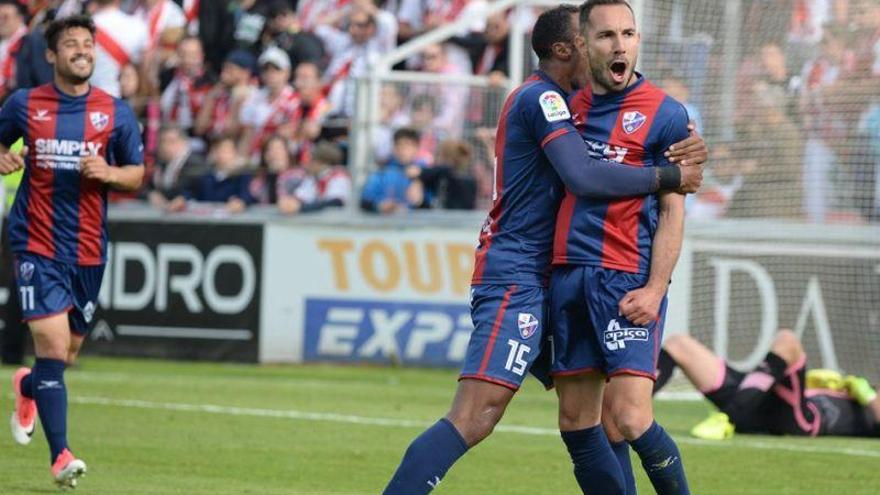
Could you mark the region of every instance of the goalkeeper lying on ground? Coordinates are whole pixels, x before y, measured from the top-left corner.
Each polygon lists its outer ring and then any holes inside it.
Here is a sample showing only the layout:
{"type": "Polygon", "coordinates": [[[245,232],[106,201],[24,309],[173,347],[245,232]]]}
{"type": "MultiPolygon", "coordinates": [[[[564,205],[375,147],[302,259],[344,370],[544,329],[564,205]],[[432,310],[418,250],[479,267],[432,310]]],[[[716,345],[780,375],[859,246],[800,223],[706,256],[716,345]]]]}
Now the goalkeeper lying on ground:
{"type": "Polygon", "coordinates": [[[796,335],[788,330],[781,330],[776,336],[768,354],[758,367],[746,373],[734,370],[722,359],[692,337],[685,335],[670,335],[664,343],[658,361],[658,375],[655,385],[654,394],[666,384],[675,366],[679,366],[693,385],[721,411],[696,426],[691,432],[696,436],[709,439],[726,439],[735,432],[813,436],[826,435],[880,437],[880,401],[875,391],[865,378],[850,376],[844,377],[832,370],[807,370],[805,353],[796,335]]]}

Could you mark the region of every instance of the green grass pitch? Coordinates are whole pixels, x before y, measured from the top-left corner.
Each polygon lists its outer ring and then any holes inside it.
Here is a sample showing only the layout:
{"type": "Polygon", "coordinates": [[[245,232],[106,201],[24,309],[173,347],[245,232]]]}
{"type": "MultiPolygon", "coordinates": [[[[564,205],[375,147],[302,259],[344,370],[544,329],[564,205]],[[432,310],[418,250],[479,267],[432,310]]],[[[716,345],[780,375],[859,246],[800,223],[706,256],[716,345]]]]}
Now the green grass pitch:
{"type": "MultiPolygon", "coordinates": [[[[328,366],[248,366],[86,358],[65,376],[70,394],[69,436],[74,452],[87,461],[89,470],[77,492],[92,494],[379,494],[411,439],[445,412],[455,388],[454,371],[328,366]]],[[[727,442],[700,442],[687,436],[687,430],[710,410],[704,402],[657,402],[658,419],[678,440],[694,494],[880,494],[880,440],[824,438],[816,439],[763,437],[739,435],[727,442]]],[[[565,450],[555,431],[555,396],[530,379],[515,399],[497,432],[459,461],[434,493],[441,494],[578,494],[565,450]]],[[[48,450],[40,428],[28,447],[16,446],[8,433],[0,431],[0,495],[54,493],[48,470],[48,450]]],[[[0,414],[5,428],[12,406],[9,380],[14,368],[0,368],[0,414]]],[[[640,493],[654,493],[636,463],[640,493]]]]}

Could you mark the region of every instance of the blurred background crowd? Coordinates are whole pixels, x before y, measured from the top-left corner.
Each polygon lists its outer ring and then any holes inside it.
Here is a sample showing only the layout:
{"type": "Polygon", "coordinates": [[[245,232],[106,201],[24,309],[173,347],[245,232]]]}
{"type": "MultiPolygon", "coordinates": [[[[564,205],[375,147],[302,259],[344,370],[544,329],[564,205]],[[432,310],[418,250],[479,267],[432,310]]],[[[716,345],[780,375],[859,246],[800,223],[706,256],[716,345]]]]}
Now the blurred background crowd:
{"type": "MultiPolygon", "coordinates": [[[[114,196],[115,201],[141,200],[169,212],[196,211],[209,203],[233,214],[255,205],[267,205],[288,216],[348,205],[384,215],[415,209],[484,209],[491,200],[495,125],[501,101],[514,82],[508,79],[512,57],[523,57],[533,66],[529,53],[509,55],[509,40],[514,24],[527,31],[539,9],[522,8],[485,17],[488,0],[0,0],[0,96],[51,81],[51,69],[45,61],[44,27],[51,18],[89,12],[96,22],[98,56],[93,84],[128,101],[142,123],[148,179],[138,195],[114,196]],[[378,125],[371,128],[370,171],[356,191],[348,167],[357,78],[367,75],[374,62],[409,40],[462,18],[474,20],[445,42],[429,45],[395,69],[450,76],[484,76],[485,85],[477,88],[464,84],[386,83],[380,89],[378,125]]],[[[643,27],[642,68],[648,77],[685,104],[713,151],[703,191],[688,199],[691,218],[770,217],[817,222],[876,222],[880,211],[880,8],[878,0],[738,0],[736,6],[739,23],[733,40],[723,12],[731,7],[719,0],[642,2],[654,23],[643,27]],[[724,90],[736,100],[720,104],[724,90]]]]}

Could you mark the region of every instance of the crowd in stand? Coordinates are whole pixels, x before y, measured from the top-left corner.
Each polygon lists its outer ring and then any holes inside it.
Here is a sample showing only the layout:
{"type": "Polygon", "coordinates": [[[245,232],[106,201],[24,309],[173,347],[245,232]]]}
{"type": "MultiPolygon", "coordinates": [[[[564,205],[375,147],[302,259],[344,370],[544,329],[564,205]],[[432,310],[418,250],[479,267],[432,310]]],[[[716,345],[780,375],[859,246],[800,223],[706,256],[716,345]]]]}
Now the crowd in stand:
{"type": "MultiPolygon", "coordinates": [[[[199,211],[206,202],[235,214],[255,204],[272,205],[286,215],[345,205],[353,195],[351,178],[346,166],[355,100],[355,79],[366,74],[372,62],[407,40],[486,6],[485,0],[406,0],[379,2],[359,0],[0,0],[0,97],[51,81],[52,71],[44,57],[46,42],[42,33],[50,20],[79,13],[90,13],[96,24],[97,61],[92,84],[129,102],[142,124],[148,178],[143,191],[134,197],[115,195],[113,200],[142,199],[169,212],[199,211]]],[[[456,89],[445,94],[459,102],[436,98],[431,88],[384,87],[382,108],[388,117],[375,133],[377,172],[368,178],[361,204],[366,211],[388,212],[414,208],[474,208],[479,194],[477,176],[486,188],[488,172],[476,169],[472,147],[461,139],[466,93],[456,89]]],[[[506,83],[507,17],[479,25],[459,36],[458,49],[438,44],[405,64],[407,68],[437,73],[491,75],[500,88],[506,83]]]]}
{"type": "MultiPolygon", "coordinates": [[[[91,13],[97,25],[97,60],[93,84],[128,101],[142,123],[149,180],[137,197],[167,211],[199,211],[199,203],[222,204],[231,214],[255,205],[271,205],[286,215],[315,211],[357,201],[364,211],[389,213],[421,208],[484,209],[491,199],[495,120],[508,87],[508,43],[512,23],[532,24],[534,9],[483,16],[488,0],[0,0],[0,96],[52,80],[42,33],[50,19],[82,12],[91,13]],[[489,85],[476,91],[464,84],[384,84],[380,90],[380,114],[371,139],[372,171],[361,191],[354,191],[347,165],[357,80],[379,58],[412,38],[462,17],[475,21],[446,42],[431,45],[396,67],[446,76],[484,76],[489,85]]],[[[671,70],[648,75],[685,104],[714,152],[703,191],[690,199],[689,210],[693,217],[768,216],[828,221],[841,217],[876,219],[880,209],[880,9],[876,0],[746,0],[743,5],[743,52],[738,73],[709,63],[713,84],[725,77],[735,77],[738,97],[734,115],[717,115],[717,88],[696,87],[686,72],[671,70]],[[720,132],[721,123],[733,125],[734,134],[720,132]]],[[[705,3],[701,0],[658,2],[651,15],[705,3]]],[[[674,18],[654,25],[675,26],[674,18]]],[[[673,37],[662,30],[651,37],[673,37]]],[[[708,36],[721,40],[721,31],[708,36]]]]}
{"type": "MultiPolygon", "coordinates": [[[[736,72],[722,66],[707,67],[715,81],[733,78],[737,95],[732,115],[721,113],[721,104],[704,96],[702,105],[690,112],[714,123],[701,131],[708,137],[712,153],[702,191],[689,200],[689,216],[705,219],[725,217],[769,217],[824,222],[877,222],[880,218],[880,3],[875,0],[783,0],[778,2],[744,1],[740,35],[742,55],[736,72]],[[735,132],[725,136],[719,129],[727,126],[735,132]]],[[[681,100],[688,101],[688,81],[673,80],[672,88],[664,88],[681,100]]],[[[720,31],[713,38],[722,39],[720,31]]]]}

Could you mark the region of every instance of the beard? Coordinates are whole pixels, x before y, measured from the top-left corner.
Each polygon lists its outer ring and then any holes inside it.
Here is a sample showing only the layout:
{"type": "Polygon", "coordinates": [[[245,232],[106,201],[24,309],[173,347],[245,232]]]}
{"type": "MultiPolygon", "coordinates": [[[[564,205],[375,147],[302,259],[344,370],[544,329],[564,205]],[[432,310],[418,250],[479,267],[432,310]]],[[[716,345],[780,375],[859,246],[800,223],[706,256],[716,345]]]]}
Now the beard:
{"type": "Polygon", "coordinates": [[[631,61],[627,60],[626,67],[623,77],[623,82],[619,83],[615,82],[611,75],[609,64],[596,62],[598,57],[589,56],[589,68],[593,83],[599,86],[607,92],[619,91],[627,87],[632,80],[635,74],[635,67],[637,59],[631,61]]]}
{"type": "Polygon", "coordinates": [[[88,70],[85,73],[76,71],[71,65],[65,64],[58,64],[57,69],[58,75],[63,79],[68,82],[76,85],[83,84],[90,79],[94,71],[94,63],[92,63],[88,70]]]}

